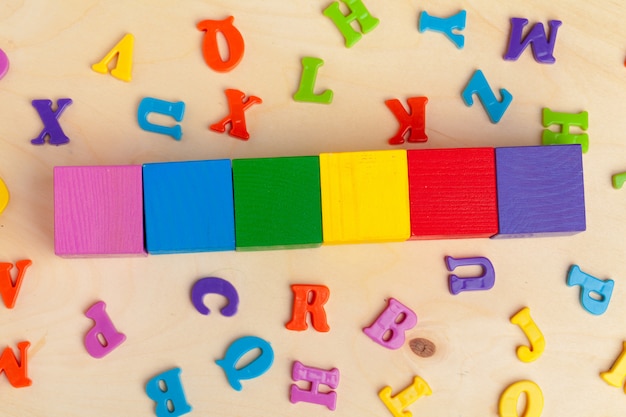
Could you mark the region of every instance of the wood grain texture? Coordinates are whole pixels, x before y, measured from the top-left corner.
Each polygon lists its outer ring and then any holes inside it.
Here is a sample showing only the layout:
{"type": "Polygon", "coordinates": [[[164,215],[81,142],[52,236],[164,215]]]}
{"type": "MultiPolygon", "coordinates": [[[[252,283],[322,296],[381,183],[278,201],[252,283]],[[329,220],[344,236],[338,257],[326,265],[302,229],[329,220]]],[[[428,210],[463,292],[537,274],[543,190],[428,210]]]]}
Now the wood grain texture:
{"type": "Polygon", "coordinates": [[[498,210],[500,226],[498,237],[526,237],[556,235],[570,235],[586,230],[584,187],[581,145],[552,145],[551,146],[496,148],[496,160],[498,184],[498,210]]]}
{"type": "Polygon", "coordinates": [[[409,176],[409,190],[411,209],[411,239],[433,239],[490,237],[498,232],[495,161],[493,148],[466,148],[464,149],[444,149],[410,150],[407,153],[409,176]]]}
{"type": "Polygon", "coordinates": [[[408,176],[407,171],[406,151],[402,150],[354,152],[336,153],[320,153],[320,168],[322,203],[322,216],[324,227],[324,244],[345,244],[402,241],[408,238],[409,232],[408,176]]]}
{"type": "MultiPolygon", "coordinates": [[[[626,397],[622,388],[610,386],[599,375],[611,367],[623,349],[626,290],[623,242],[626,231],[626,190],[612,189],[610,176],[626,170],[626,146],[623,139],[626,83],[626,5],[615,0],[494,2],[490,0],[425,2],[362,0],[381,24],[348,50],[339,32],[322,11],[329,3],[300,0],[231,1],[195,0],[184,1],[12,0],[0,2],[0,46],[11,63],[0,83],[0,175],[12,196],[0,219],[0,263],[32,259],[13,310],[0,306],[0,351],[28,340],[30,387],[14,389],[0,373],[1,416],[56,417],[154,416],[154,403],[144,392],[147,381],[177,366],[193,416],[254,417],[318,417],[332,414],[320,405],[288,402],[293,361],[317,368],[340,370],[335,416],[392,416],[376,394],[387,385],[398,393],[419,375],[434,391],[407,408],[416,417],[497,417],[498,398],[507,386],[526,378],[540,385],[545,399],[543,417],[623,416],[626,397]],[[63,259],[54,254],[54,209],[53,170],[54,166],[133,165],[155,162],[295,156],[385,149],[399,122],[383,103],[395,97],[402,102],[413,96],[427,96],[426,143],[402,144],[402,149],[540,146],[542,108],[563,112],[589,111],[589,151],[583,156],[587,230],[574,236],[533,239],[463,239],[325,246],[316,249],[181,254],[132,258],[63,259]],[[273,366],[262,378],[246,381],[243,392],[234,392],[216,363],[234,339],[251,334],[269,340],[276,354],[273,366]],[[204,34],[195,27],[200,21],[232,17],[247,46],[240,64],[229,73],[216,73],[204,63],[201,47],[204,34]],[[562,20],[554,51],[555,65],[538,64],[528,50],[516,61],[504,61],[512,17],[526,17],[530,23],[562,20]],[[391,296],[417,312],[419,322],[406,336],[407,344],[393,353],[370,340],[361,329],[371,323],[391,296]],[[284,327],[291,316],[294,284],[327,285],[331,294],[325,306],[330,332],[291,332],[284,327]],[[444,256],[460,257],[487,256],[496,270],[495,286],[489,291],[450,295],[444,256]],[[181,141],[142,130],[137,124],[137,108],[143,96],[187,103],[181,141]],[[488,74],[491,85],[506,88],[515,97],[502,120],[494,126],[481,109],[465,107],[460,93],[477,67],[488,74]],[[127,341],[101,360],[89,357],[82,340],[93,324],[84,311],[102,299],[116,328],[127,336],[127,341]],[[610,307],[603,316],[593,316],[580,307],[579,290],[565,284],[572,263],[602,279],[616,280],[610,307]],[[207,129],[229,112],[223,90],[232,87],[264,99],[245,114],[250,139],[246,142],[207,129]],[[57,147],[30,145],[42,126],[31,100],[65,98],[75,101],[59,120],[71,143],[57,147]],[[204,317],[190,303],[190,289],[200,277],[228,279],[241,298],[235,317],[217,315],[224,298],[208,294],[204,300],[213,313],[204,317]],[[135,35],[131,83],[90,70],[126,32],[135,35]],[[530,365],[517,360],[515,349],[528,341],[509,317],[527,305],[547,341],[543,355],[530,365]],[[464,49],[458,50],[444,35],[417,31],[418,16],[424,9],[432,16],[451,16],[463,8],[467,11],[464,49]],[[304,56],[323,58],[314,89],[334,91],[331,105],[295,102],[304,56]],[[415,338],[429,339],[438,349],[429,359],[416,356],[408,344],[415,338]]],[[[172,118],[155,115],[155,123],[170,125],[172,118]]]]}
{"type": "Polygon", "coordinates": [[[213,160],[211,161],[195,161],[143,164],[143,190],[146,237],[146,248],[150,254],[181,253],[235,250],[235,233],[231,160],[213,160]]]}
{"type": "Polygon", "coordinates": [[[233,159],[233,180],[235,211],[236,237],[236,250],[282,249],[319,247],[322,242],[322,232],[319,161],[318,156],[296,157],[241,159],[233,159]]]}
{"type": "Polygon", "coordinates": [[[141,166],[103,166],[73,167],[67,166],[54,168],[54,179],[55,253],[60,256],[68,257],[79,256],[131,256],[144,255],[144,230],[143,226],[142,175],[141,166]]]}

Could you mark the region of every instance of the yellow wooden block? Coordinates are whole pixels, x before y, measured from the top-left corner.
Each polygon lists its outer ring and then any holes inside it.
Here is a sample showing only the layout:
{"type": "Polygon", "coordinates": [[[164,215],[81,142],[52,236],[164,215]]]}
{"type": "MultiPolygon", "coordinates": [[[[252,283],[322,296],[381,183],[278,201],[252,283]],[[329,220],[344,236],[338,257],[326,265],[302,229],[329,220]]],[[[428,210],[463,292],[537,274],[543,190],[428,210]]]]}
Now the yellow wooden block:
{"type": "Polygon", "coordinates": [[[324,244],[342,244],[399,241],[407,240],[410,235],[410,222],[407,157],[405,150],[392,150],[388,151],[377,151],[334,153],[325,153],[320,155],[320,171],[324,244]]]}

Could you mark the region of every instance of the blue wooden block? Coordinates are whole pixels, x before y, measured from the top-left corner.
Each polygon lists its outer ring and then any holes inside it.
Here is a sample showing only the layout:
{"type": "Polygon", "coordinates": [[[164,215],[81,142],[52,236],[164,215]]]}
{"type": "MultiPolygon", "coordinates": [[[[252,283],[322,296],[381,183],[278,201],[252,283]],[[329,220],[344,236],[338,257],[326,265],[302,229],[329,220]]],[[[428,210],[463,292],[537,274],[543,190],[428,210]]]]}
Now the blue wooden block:
{"type": "Polygon", "coordinates": [[[200,252],[235,250],[235,236],[231,161],[227,160],[198,161],[143,164],[144,197],[146,237],[146,247],[149,253],[156,254],[200,252]]]}
{"type": "Polygon", "coordinates": [[[581,145],[575,145],[563,145],[496,148],[496,170],[499,220],[499,232],[495,237],[522,237],[568,235],[586,230],[582,153],[581,145]]]}

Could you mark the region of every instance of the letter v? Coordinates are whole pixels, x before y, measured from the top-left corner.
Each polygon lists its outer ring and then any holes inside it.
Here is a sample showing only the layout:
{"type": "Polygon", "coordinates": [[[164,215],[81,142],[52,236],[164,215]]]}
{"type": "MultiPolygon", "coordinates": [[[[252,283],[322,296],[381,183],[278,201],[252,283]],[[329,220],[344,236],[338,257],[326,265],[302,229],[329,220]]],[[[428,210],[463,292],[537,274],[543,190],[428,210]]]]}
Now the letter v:
{"type": "Polygon", "coordinates": [[[29,260],[21,260],[15,263],[18,270],[17,277],[14,284],[13,283],[10,272],[13,267],[12,263],[0,263],[0,291],[3,301],[7,308],[11,309],[13,308],[27,268],[33,263],[29,260]]]}

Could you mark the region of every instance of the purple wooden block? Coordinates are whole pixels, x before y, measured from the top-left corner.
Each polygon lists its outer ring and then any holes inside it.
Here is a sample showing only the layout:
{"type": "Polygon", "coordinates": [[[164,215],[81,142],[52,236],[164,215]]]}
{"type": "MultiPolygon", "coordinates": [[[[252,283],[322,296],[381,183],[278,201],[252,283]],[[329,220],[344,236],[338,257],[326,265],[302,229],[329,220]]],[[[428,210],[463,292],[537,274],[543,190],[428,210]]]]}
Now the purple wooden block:
{"type": "Polygon", "coordinates": [[[496,148],[496,168],[499,222],[499,232],[495,237],[524,237],[568,235],[586,230],[582,154],[581,145],[574,145],[562,145],[496,148]]]}
{"type": "Polygon", "coordinates": [[[55,253],[62,257],[91,256],[145,256],[144,243],[142,183],[142,165],[126,166],[54,167],[55,253]]]}

